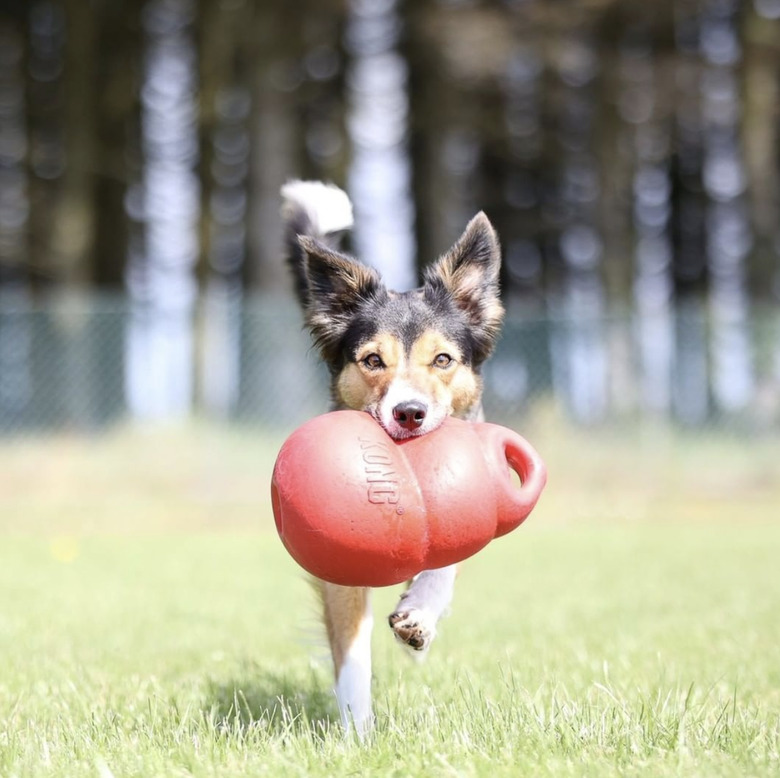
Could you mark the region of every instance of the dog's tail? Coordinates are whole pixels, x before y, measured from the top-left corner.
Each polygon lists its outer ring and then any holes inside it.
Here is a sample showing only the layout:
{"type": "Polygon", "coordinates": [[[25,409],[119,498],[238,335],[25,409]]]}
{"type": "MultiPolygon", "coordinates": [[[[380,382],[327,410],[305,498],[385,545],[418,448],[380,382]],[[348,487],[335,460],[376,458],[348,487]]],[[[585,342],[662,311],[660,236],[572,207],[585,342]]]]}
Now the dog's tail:
{"type": "Polygon", "coordinates": [[[285,244],[288,264],[293,274],[296,292],[302,305],[306,306],[308,299],[308,285],[305,266],[306,259],[305,254],[298,240],[299,236],[313,237],[333,249],[337,248],[342,234],[353,226],[352,205],[346,193],[334,185],[313,181],[291,180],[282,187],[281,194],[283,198],[282,213],[285,223],[285,244]]]}

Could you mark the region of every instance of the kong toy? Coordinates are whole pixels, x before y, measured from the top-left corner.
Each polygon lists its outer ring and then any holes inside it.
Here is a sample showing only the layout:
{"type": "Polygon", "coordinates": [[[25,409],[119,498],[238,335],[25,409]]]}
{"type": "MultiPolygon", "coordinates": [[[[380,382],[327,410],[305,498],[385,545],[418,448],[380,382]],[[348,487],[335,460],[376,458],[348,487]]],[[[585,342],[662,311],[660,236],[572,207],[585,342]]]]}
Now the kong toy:
{"type": "Polygon", "coordinates": [[[378,587],[404,582],[423,570],[442,567],[464,560],[523,522],[535,505],[546,482],[546,469],[538,454],[519,434],[498,425],[447,418],[438,429],[419,437],[395,440],[365,411],[335,411],[314,418],[289,435],[278,456],[272,477],[272,503],[277,529],[288,552],[305,569],[320,579],[341,585],[378,587]],[[512,479],[511,469],[520,476],[521,486],[512,479]]]}

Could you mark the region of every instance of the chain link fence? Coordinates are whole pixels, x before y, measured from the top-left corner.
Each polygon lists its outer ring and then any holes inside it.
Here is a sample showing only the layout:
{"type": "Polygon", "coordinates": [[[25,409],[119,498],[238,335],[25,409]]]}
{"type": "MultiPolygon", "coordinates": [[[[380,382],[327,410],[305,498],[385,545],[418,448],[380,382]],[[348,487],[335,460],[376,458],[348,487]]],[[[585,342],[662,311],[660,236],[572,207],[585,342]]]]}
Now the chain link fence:
{"type": "MultiPolygon", "coordinates": [[[[32,304],[23,297],[0,305],[0,433],[4,436],[66,430],[95,431],[132,419],[161,420],[198,415],[283,431],[328,408],[328,375],[313,351],[294,302],[285,298],[252,298],[222,295],[189,312],[131,309],[124,299],[91,297],[32,304]]],[[[780,430],[780,312],[758,311],[743,319],[719,318],[702,305],[672,308],[646,317],[633,314],[571,318],[531,318],[509,315],[496,353],[483,370],[486,414],[495,421],[523,426],[541,410],[578,424],[598,426],[650,421],[702,430],[720,429],[777,434],[780,430]]]]}

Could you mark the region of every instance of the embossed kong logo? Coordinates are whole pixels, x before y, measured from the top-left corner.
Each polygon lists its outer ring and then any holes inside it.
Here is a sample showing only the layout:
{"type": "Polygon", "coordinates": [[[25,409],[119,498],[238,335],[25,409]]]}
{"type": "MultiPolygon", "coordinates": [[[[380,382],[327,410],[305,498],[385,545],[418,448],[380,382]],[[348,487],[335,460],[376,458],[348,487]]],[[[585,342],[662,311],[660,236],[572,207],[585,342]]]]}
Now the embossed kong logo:
{"type": "Polygon", "coordinates": [[[373,440],[359,438],[368,488],[367,494],[369,502],[375,504],[398,504],[400,493],[398,478],[393,466],[393,458],[386,444],[373,440]]]}

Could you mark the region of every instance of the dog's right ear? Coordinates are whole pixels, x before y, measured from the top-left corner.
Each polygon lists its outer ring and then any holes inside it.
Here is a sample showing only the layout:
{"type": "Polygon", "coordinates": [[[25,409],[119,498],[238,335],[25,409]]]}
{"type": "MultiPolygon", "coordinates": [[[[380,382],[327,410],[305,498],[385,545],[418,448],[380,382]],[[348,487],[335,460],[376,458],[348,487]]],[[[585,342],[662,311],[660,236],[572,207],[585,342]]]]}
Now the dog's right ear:
{"type": "Polygon", "coordinates": [[[495,344],[504,313],[499,294],[499,273],[501,261],[501,253],[497,235],[486,215],[480,211],[468,224],[463,234],[450,250],[425,271],[424,291],[434,298],[446,293],[468,320],[474,345],[474,360],[478,364],[488,357],[495,344]]]}
{"type": "Polygon", "coordinates": [[[355,311],[362,302],[385,295],[386,291],[378,273],[374,270],[310,237],[302,236],[298,240],[305,255],[304,271],[307,282],[306,320],[316,345],[329,363],[333,362],[337,355],[339,344],[347,329],[355,311]]]}

